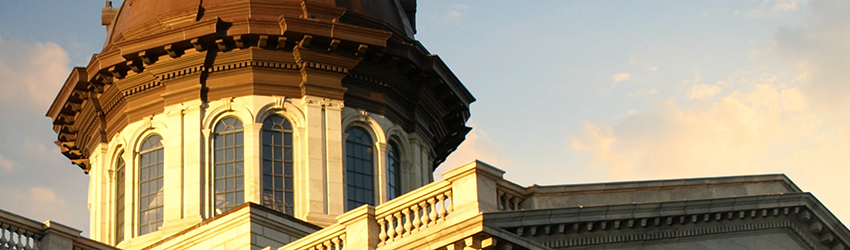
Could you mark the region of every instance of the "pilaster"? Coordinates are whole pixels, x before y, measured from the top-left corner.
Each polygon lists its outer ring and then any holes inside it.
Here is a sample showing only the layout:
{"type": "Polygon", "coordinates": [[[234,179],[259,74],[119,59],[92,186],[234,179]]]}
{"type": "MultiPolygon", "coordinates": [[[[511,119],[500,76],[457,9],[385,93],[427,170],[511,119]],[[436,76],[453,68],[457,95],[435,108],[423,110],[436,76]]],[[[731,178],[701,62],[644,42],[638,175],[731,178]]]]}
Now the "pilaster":
{"type": "Polygon", "coordinates": [[[184,120],[184,111],[182,105],[174,105],[166,108],[164,116],[164,122],[169,129],[163,131],[164,160],[163,179],[163,225],[160,230],[165,231],[169,231],[176,226],[177,221],[183,218],[183,209],[185,204],[183,203],[184,175],[184,160],[186,148],[182,142],[186,139],[182,133],[185,125],[184,120]]]}
{"type": "Polygon", "coordinates": [[[325,131],[326,135],[325,140],[326,150],[325,157],[327,172],[326,176],[327,180],[328,202],[327,207],[328,215],[335,216],[343,213],[345,204],[344,187],[344,177],[343,152],[344,142],[342,136],[342,109],[344,105],[342,100],[338,100],[324,99],[322,106],[324,107],[325,131]]]}
{"type": "Polygon", "coordinates": [[[304,97],[302,104],[302,111],[304,109],[306,125],[305,132],[306,150],[307,159],[305,159],[304,176],[299,178],[306,182],[305,189],[302,194],[306,196],[308,200],[308,204],[298,205],[305,210],[306,220],[319,225],[328,225],[333,223],[332,217],[328,217],[329,211],[328,200],[329,192],[327,182],[328,169],[327,160],[327,139],[328,135],[326,129],[327,125],[325,117],[325,108],[323,104],[324,99],[315,97],[304,97]]]}
{"type": "Polygon", "coordinates": [[[200,100],[195,100],[183,104],[181,109],[182,115],[180,129],[183,139],[183,146],[182,150],[184,155],[182,160],[183,184],[182,191],[183,212],[182,217],[192,222],[198,222],[202,221],[204,198],[203,178],[205,170],[204,149],[208,146],[201,131],[203,124],[203,119],[204,107],[200,100]]]}

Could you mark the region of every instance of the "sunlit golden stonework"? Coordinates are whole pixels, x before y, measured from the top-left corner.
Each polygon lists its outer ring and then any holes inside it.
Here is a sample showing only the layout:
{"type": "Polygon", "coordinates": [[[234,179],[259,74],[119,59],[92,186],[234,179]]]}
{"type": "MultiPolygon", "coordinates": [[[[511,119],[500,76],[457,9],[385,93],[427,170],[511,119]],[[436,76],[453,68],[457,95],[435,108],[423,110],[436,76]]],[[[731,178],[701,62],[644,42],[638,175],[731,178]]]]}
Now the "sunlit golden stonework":
{"type": "Polygon", "coordinates": [[[503,178],[504,171],[476,160],[445,173],[440,181],[433,181],[432,172],[466,138],[470,104],[476,100],[443,62],[415,40],[416,0],[202,0],[126,0],[120,8],[105,7],[101,17],[108,34],[103,48],[85,68],[74,68],[49,110],[60,152],[89,175],[90,240],[80,236],[80,232],[53,222],[41,223],[0,211],[0,249],[291,249],[295,250],[394,249],[845,249],[850,241],[850,233],[821,203],[782,175],[769,175],[575,185],[522,187],[503,178]]]}

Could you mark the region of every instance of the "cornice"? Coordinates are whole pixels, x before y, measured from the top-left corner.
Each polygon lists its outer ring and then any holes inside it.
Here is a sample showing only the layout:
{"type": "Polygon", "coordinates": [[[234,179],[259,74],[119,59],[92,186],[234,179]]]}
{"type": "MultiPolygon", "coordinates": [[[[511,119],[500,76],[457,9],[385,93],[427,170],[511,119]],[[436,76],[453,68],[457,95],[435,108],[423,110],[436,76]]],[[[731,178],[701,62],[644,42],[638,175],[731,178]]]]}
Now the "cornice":
{"type": "Polygon", "coordinates": [[[846,249],[850,240],[847,228],[822,206],[820,202],[809,193],[796,193],[783,195],[769,195],[692,201],[667,202],[659,203],[567,208],[485,213],[484,220],[486,225],[501,228],[520,236],[531,239],[549,247],[561,248],[605,244],[634,242],[727,233],[773,229],[787,229],[794,233],[811,249],[846,249]]]}
{"type": "MultiPolygon", "coordinates": [[[[339,21],[356,15],[341,8],[310,2],[306,3],[268,0],[253,0],[228,3],[196,9],[160,14],[157,19],[114,35],[101,53],[94,56],[85,70],[85,76],[72,86],[68,83],[62,88],[77,89],[78,95],[96,99],[105,117],[109,134],[120,131],[120,126],[111,123],[127,124],[159,110],[157,106],[193,98],[192,91],[231,91],[232,95],[259,94],[312,95],[344,100],[348,89],[332,79],[343,81],[367,57],[386,69],[387,74],[350,78],[365,83],[383,85],[381,93],[401,97],[398,102],[374,99],[379,95],[367,96],[363,103],[383,113],[389,104],[392,116],[408,130],[417,132],[428,138],[435,167],[458,146],[470,129],[464,125],[469,116],[468,104],[474,100],[465,88],[452,86],[460,83],[442,62],[434,59],[419,43],[409,39],[393,38],[393,31],[379,21],[361,17],[359,22],[377,24],[363,26],[339,21]],[[245,83],[231,85],[219,80],[209,87],[205,81],[217,77],[234,77],[239,75],[257,78],[251,87],[245,83]],[[274,74],[280,73],[291,80],[300,72],[302,81],[297,84],[271,82],[274,74]]],[[[74,160],[87,158],[86,150],[79,151],[84,145],[66,139],[91,136],[80,132],[73,124],[77,113],[74,103],[57,97],[49,113],[61,138],[56,143],[69,158],[74,160]]],[[[202,98],[219,94],[198,95],[202,98]]]]}

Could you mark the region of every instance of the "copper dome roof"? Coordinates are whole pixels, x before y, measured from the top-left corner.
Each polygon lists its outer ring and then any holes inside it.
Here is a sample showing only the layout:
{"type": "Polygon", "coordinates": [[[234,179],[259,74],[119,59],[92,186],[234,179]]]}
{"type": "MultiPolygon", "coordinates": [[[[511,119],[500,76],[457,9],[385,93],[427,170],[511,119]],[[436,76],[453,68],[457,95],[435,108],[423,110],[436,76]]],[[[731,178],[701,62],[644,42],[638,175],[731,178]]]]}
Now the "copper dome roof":
{"type": "Polygon", "coordinates": [[[125,0],[107,36],[105,46],[125,40],[123,34],[128,31],[146,27],[159,26],[169,21],[168,17],[189,12],[196,12],[196,21],[218,18],[225,22],[230,22],[238,20],[255,19],[277,20],[280,16],[298,15],[302,13],[298,8],[305,2],[337,7],[346,14],[341,22],[346,22],[345,17],[363,20],[368,19],[375,23],[383,23],[383,28],[391,30],[398,35],[412,39],[415,32],[415,24],[416,0],[235,0],[125,0]],[[278,7],[285,5],[291,7],[276,13],[269,13],[269,9],[262,7],[268,5],[274,5],[278,7]],[[228,9],[227,7],[237,5],[250,7],[241,9],[237,8],[228,9]],[[204,12],[211,9],[221,10],[214,13],[204,12]]]}

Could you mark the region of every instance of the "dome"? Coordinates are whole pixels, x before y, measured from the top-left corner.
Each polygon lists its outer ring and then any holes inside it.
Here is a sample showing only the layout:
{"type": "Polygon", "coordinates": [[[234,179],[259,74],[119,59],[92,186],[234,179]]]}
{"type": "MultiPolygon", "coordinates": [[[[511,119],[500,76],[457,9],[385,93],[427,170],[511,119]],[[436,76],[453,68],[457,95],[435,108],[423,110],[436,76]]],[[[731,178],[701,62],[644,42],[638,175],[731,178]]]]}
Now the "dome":
{"type": "MultiPolygon", "coordinates": [[[[276,21],[282,16],[302,16],[306,12],[310,12],[311,18],[322,18],[311,13],[330,11],[342,15],[337,21],[345,23],[384,29],[393,31],[397,35],[412,39],[415,32],[414,22],[415,18],[416,0],[285,0],[281,1],[257,0],[207,0],[197,1],[175,0],[125,0],[107,36],[105,46],[125,40],[132,31],[141,30],[149,31],[156,28],[167,29],[173,24],[220,18],[224,23],[249,19],[254,20],[276,21]],[[174,19],[179,16],[184,17],[191,12],[194,20],[174,19]],[[316,11],[307,11],[310,4],[316,4],[316,11]],[[337,9],[330,7],[335,5],[337,9]]],[[[146,34],[150,32],[141,32],[146,34]]]]}

